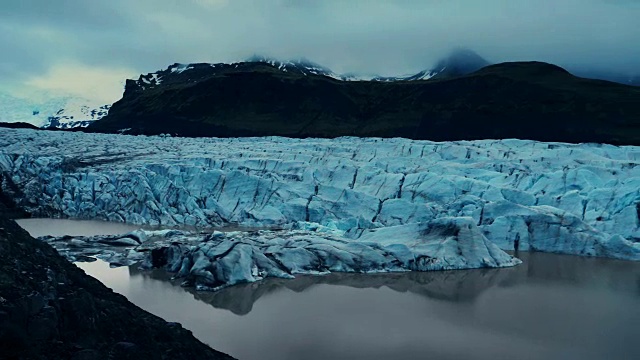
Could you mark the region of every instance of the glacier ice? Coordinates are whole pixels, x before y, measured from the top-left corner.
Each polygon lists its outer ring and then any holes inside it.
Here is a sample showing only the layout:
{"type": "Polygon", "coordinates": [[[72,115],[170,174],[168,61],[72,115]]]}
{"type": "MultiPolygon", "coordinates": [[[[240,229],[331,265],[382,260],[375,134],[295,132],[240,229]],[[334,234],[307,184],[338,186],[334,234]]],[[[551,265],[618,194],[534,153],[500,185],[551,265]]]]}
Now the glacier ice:
{"type": "Polygon", "coordinates": [[[0,122],[22,122],[29,123],[38,127],[54,127],[64,129],[87,126],[93,121],[97,121],[106,115],[111,105],[105,105],[101,103],[69,94],[59,92],[53,93],[42,90],[32,90],[18,96],[14,96],[0,90],[0,122]]]}
{"type": "Polygon", "coordinates": [[[395,271],[420,271],[507,267],[519,264],[520,260],[504,252],[483,235],[472,218],[440,218],[429,222],[380,228],[365,231],[359,239],[344,238],[339,231],[318,227],[311,231],[313,224],[299,224],[288,230],[267,230],[201,233],[168,230],[160,231],[141,231],[115,236],[71,237],[41,237],[72,261],[81,261],[91,254],[114,265],[128,265],[142,261],[142,266],[148,268],[163,267],[197,288],[214,290],[239,283],[255,282],[268,277],[291,278],[298,274],[326,274],[334,272],[355,273],[371,273],[395,271]]]}
{"type": "Polygon", "coordinates": [[[372,230],[395,226],[427,223],[442,218],[471,218],[483,235],[505,250],[528,250],[640,260],[639,224],[640,202],[640,147],[593,144],[546,143],[520,140],[438,142],[372,138],[296,139],[273,137],[260,138],[200,139],[72,133],[0,129],[0,168],[4,192],[11,195],[17,203],[36,216],[100,219],[138,224],[207,227],[234,224],[250,227],[284,227],[301,222],[336,230],[346,239],[360,239],[372,230]]]}

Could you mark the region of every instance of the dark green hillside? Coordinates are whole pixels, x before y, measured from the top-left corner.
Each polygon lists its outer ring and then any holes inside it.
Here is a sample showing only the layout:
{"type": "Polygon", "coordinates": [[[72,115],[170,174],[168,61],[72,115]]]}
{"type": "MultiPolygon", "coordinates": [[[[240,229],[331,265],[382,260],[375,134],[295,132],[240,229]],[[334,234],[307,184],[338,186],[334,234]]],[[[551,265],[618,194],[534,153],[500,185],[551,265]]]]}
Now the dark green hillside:
{"type": "Polygon", "coordinates": [[[182,136],[248,136],[331,137],[350,135],[356,136],[405,137],[416,139],[446,140],[498,138],[521,138],[546,141],[599,142],[621,144],[640,144],[640,88],[603,81],[577,78],[558,66],[537,62],[493,64],[469,75],[450,78],[420,81],[370,82],[365,81],[347,82],[323,76],[281,71],[271,65],[260,63],[244,63],[235,65],[197,66],[193,69],[174,75],[167,72],[162,83],[154,86],[141,86],[140,81],[129,81],[123,99],[114,104],[108,116],[91,126],[88,131],[117,132],[124,129],[130,134],[152,134],[169,133],[182,136]]]}

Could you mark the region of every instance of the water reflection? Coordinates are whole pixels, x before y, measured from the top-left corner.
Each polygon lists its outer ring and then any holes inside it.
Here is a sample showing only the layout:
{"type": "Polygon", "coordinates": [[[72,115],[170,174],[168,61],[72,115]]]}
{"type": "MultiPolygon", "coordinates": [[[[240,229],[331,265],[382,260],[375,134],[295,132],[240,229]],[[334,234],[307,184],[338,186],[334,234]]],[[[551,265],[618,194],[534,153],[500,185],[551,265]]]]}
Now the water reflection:
{"type": "Polygon", "coordinates": [[[168,228],[196,232],[209,233],[215,231],[222,231],[226,232],[235,231],[251,231],[267,229],[277,230],[279,228],[253,227],[246,227],[234,225],[226,225],[222,227],[212,228],[199,228],[185,225],[169,227],[165,226],[139,225],[98,220],[63,219],[43,218],[27,218],[15,220],[19,225],[30,233],[32,237],[49,236],[85,236],[108,235],[118,235],[127,233],[137,229],[152,230],[159,230],[168,228]]]}
{"type": "Polygon", "coordinates": [[[634,345],[640,335],[640,263],[535,253],[519,253],[525,263],[515,268],[463,271],[366,275],[338,274],[318,277],[304,276],[293,280],[271,279],[258,283],[235,286],[213,293],[183,289],[162,271],[142,272],[134,268],[109,269],[105,263],[80,264],[87,271],[140,306],[170,321],[178,321],[211,346],[242,359],[386,359],[405,358],[474,359],[640,359],[640,348],[634,345]]]}
{"type": "Polygon", "coordinates": [[[130,224],[93,220],[56,219],[40,218],[17,219],[16,221],[19,225],[30,233],[31,236],[36,237],[44,236],[48,235],[53,236],[65,236],[63,235],[78,236],[112,235],[123,234],[140,228],[143,226],[130,224]]]}
{"type": "MultiPolygon", "coordinates": [[[[343,286],[360,289],[377,289],[385,287],[396,292],[404,293],[408,292],[431,298],[459,302],[465,302],[472,301],[485,290],[506,281],[512,272],[507,269],[483,269],[479,270],[457,271],[392,273],[372,274],[364,275],[360,274],[334,273],[324,276],[311,276],[307,275],[299,276],[294,279],[269,278],[259,282],[236,285],[216,292],[209,292],[197,291],[192,288],[184,288],[198,300],[220,309],[227,309],[238,315],[247,315],[252,309],[254,304],[265,296],[289,290],[298,293],[304,292],[323,285],[343,286]]],[[[139,277],[167,281],[176,286],[180,286],[180,281],[170,281],[170,276],[165,272],[161,270],[148,271],[140,270],[135,266],[130,266],[129,273],[132,278],[139,277]]]]}
{"type": "MultiPolygon", "coordinates": [[[[482,269],[458,271],[417,272],[370,274],[364,276],[360,274],[336,273],[324,276],[299,276],[292,280],[273,278],[269,278],[259,282],[236,285],[216,292],[197,291],[192,288],[184,288],[196,299],[220,309],[226,309],[238,315],[246,315],[252,310],[254,303],[264,296],[283,291],[303,292],[321,285],[344,286],[363,289],[368,288],[376,289],[385,287],[397,292],[408,292],[437,300],[443,300],[455,302],[471,302],[487,290],[496,287],[512,287],[524,284],[533,285],[537,283],[572,286],[621,292],[640,296],[640,264],[626,261],[599,259],[552,254],[520,252],[517,256],[523,260],[522,266],[502,269],[482,269]]],[[[171,283],[176,286],[180,286],[180,281],[171,281],[171,276],[162,270],[146,271],[131,265],[128,269],[131,277],[146,277],[171,283]]]]}
{"type": "MultiPolygon", "coordinates": [[[[293,280],[273,279],[231,287],[214,293],[184,289],[164,271],[140,271],[135,268],[113,268],[101,261],[77,265],[139,306],[170,321],[180,322],[200,339],[213,347],[242,359],[394,359],[398,358],[481,359],[640,359],[640,347],[634,345],[640,335],[640,263],[536,253],[520,253],[523,264],[514,268],[459,271],[362,275],[336,274],[321,277],[301,276],[293,280]]],[[[21,221],[22,225],[35,235],[82,235],[124,233],[138,227],[122,224],[66,220],[33,219],[21,221]]]]}

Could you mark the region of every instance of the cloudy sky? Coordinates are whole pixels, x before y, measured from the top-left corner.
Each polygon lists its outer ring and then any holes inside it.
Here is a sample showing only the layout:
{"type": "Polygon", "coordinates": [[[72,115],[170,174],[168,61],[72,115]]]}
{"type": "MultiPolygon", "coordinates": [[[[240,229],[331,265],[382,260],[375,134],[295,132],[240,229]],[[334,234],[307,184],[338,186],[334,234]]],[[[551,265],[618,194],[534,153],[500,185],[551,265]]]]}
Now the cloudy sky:
{"type": "Polygon", "coordinates": [[[469,47],[492,62],[515,60],[539,60],[582,67],[612,68],[629,73],[640,73],[640,0],[265,0],[0,0],[0,90],[16,92],[26,89],[53,89],[112,102],[121,96],[123,79],[165,67],[176,62],[226,62],[240,60],[254,54],[262,54],[279,58],[306,57],[340,72],[356,72],[392,75],[414,72],[428,67],[453,48],[469,47]]]}

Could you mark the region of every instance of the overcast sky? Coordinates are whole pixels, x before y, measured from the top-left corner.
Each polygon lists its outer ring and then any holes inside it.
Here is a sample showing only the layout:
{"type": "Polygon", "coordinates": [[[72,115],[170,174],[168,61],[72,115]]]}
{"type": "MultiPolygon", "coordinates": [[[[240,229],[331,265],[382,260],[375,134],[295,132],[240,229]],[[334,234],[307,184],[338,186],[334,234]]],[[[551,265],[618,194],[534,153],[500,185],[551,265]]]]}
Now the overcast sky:
{"type": "Polygon", "coordinates": [[[267,0],[0,0],[0,89],[14,91],[21,88],[57,89],[111,101],[120,98],[124,78],[133,77],[179,62],[227,62],[240,60],[256,53],[279,58],[305,57],[340,72],[356,72],[392,75],[414,72],[428,67],[453,48],[469,47],[492,62],[519,60],[541,60],[560,64],[614,69],[631,73],[640,73],[640,0],[267,0]]]}

